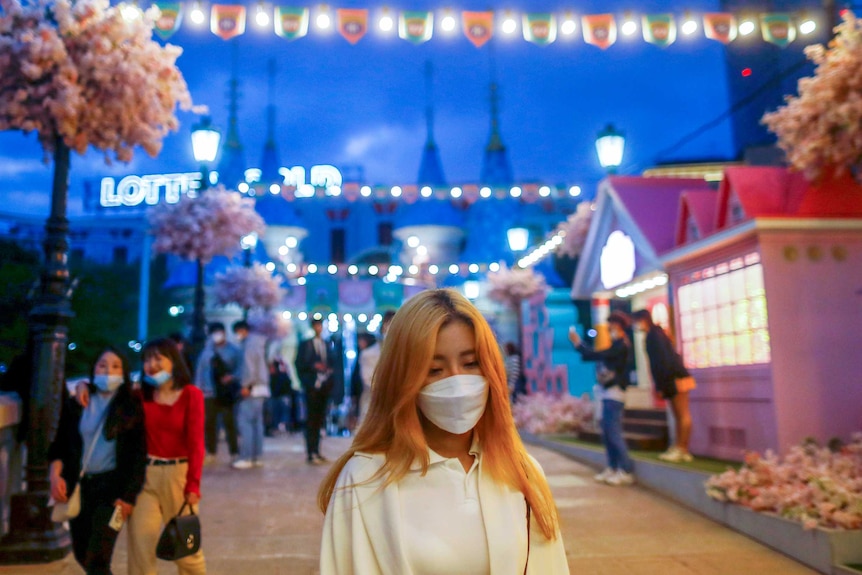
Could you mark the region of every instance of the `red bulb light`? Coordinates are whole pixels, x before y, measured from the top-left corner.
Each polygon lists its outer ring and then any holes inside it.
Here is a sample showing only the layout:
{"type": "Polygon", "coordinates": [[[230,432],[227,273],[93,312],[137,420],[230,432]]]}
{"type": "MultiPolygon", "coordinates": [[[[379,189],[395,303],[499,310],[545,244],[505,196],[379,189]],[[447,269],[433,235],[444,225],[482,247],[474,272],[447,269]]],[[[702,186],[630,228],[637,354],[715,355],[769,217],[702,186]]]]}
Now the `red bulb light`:
{"type": "Polygon", "coordinates": [[[751,68],[744,68],[741,72],[741,74],[743,77],[747,77],[751,76],[752,72],[751,68]]]}

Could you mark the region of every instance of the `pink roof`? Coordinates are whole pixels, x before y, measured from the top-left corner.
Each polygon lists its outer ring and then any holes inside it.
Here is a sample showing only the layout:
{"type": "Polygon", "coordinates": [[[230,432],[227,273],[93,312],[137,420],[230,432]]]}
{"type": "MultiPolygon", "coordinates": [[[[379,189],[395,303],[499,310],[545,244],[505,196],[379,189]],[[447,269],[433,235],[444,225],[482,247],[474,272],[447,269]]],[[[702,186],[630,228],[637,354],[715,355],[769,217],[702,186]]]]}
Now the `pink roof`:
{"type": "Polygon", "coordinates": [[[719,188],[718,204],[716,212],[716,229],[721,229],[727,226],[727,214],[731,191],[735,194],[741,204],[747,219],[764,216],[783,216],[796,214],[808,187],[808,182],[801,173],[791,171],[782,167],[762,167],[739,166],[726,168],[724,177],[719,188]]]}
{"type": "Polygon", "coordinates": [[[682,193],[689,190],[710,190],[710,184],[702,179],[686,178],[648,178],[636,176],[610,176],[609,181],[612,188],[640,230],[650,243],[656,254],[661,254],[675,247],[675,228],[673,224],[676,220],[682,193]]]}
{"type": "Polygon", "coordinates": [[[687,222],[689,215],[693,218],[702,238],[714,232],[718,194],[716,190],[688,190],[683,192],[680,198],[679,213],[676,235],[676,245],[683,245],[692,239],[686,236],[687,222]]]}

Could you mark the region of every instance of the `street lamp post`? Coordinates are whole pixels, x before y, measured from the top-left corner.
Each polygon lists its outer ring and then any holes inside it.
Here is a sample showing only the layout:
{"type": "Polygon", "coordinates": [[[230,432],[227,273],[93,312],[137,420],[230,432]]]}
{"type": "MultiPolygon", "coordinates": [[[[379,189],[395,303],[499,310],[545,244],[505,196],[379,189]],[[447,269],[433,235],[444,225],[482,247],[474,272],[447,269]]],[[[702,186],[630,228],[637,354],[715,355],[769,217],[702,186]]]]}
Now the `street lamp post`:
{"type": "Polygon", "coordinates": [[[609,174],[614,174],[622,162],[625,144],[625,137],[623,133],[616,130],[613,124],[608,124],[605,129],[598,134],[595,144],[600,164],[609,174]]]}
{"type": "MultiPolygon", "coordinates": [[[[199,193],[204,193],[209,185],[209,173],[208,164],[216,159],[221,133],[211,125],[210,117],[206,116],[201,118],[200,122],[192,127],[192,144],[194,157],[201,167],[201,177],[199,193]]],[[[194,295],[194,305],[191,341],[194,358],[198,355],[202,349],[206,338],[205,329],[204,302],[204,263],[199,257],[196,261],[196,281],[194,295]]]]}
{"type": "MultiPolygon", "coordinates": [[[[529,230],[524,227],[514,227],[507,230],[507,238],[509,247],[513,254],[514,258],[514,262],[513,267],[517,265],[518,255],[526,250],[529,245],[529,230]]],[[[523,358],[523,338],[522,334],[523,326],[522,302],[519,300],[516,305],[517,333],[518,349],[523,358]]]]}

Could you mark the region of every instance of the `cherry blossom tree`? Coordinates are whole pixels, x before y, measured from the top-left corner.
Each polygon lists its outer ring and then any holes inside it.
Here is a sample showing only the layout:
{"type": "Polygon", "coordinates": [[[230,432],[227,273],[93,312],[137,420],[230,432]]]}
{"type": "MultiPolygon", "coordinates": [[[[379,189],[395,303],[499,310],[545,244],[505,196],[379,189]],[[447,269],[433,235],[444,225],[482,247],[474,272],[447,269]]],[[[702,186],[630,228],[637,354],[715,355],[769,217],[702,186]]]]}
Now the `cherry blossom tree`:
{"type": "Polygon", "coordinates": [[[216,275],[213,292],[215,303],[219,305],[226,305],[234,303],[245,309],[256,308],[270,308],[277,305],[281,301],[285,294],[281,278],[274,275],[258,262],[250,267],[232,266],[223,273],[216,275]]]}
{"type": "Polygon", "coordinates": [[[489,272],[487,278],[490,285],[488,296],[493,300],[504,304],[512,308],[518,309],[522,300],[533,296],[540,292],[547,290],[547,285],[543,276],[530,268],[508,268],[505,264],[501,264],[500,270],[496,272],[489,272]]]}
{"type": "Polygon", "coordinates": [[[151,38],[156,10],[131,12],[137,17],[125,20],[119,7],[110,7],[107,0],[0,0],[0,130],[19,130],[25,133],[36,133],[47,160],[53,156],[52,202],[44,242],[45,264],[30,313],[30,337],[34,344],[28,451],[27,492],[15,496],[14,507],[26,511],[11,526],[7,541],[15,541],[19,548],[2,550],[35,562],[59,559],[67,552],[63,538],[48,531],[59,528],[50,522],[47,489],[47,450],[57,428],[64,375],[72,287],[68,267],[68,221],[66,215],[71,149],[81,154],[91,146],[103,151],[106,161],[129,161],[138,145],[153,157],[160,151],[164,136],[178,128],[175,108],[190,109],[192,104],[188,89],[175,61],[182,51],[172,46],[161,46],[151,38]]]}
{"type": "Polygon", "coordinates": [[[778,137],[778,145],[785,151],[792,166],[801,171],[811,180],[841,175],[859,166],[862,161],[862,21],[858,20],[850,10],[845,10],[842,23],[836,28],[836,35],[826,47],[819,45],[805,47],[805,55],[817,65],[813,76],[800,79],[798,85],[799,95],[786,97],[786,104],[774,112],[765,114],[762,121],[778,137]]]}
{"type": "Polygon", "coordinates": [[[557,232],[565,231],[563,242],[556,251],[559,255],[574,258],[579,256],[584,247],[594,212],[594,207],[592,203],[587,200],[578,204],[575,212],[568,216],[566,220],[557,225],[557,232]]]}
{"type": "Polygon", "coordinates": [[[202,192],[194,197],[187,195],[174,204],[161,204],[151,209],[148,215],[151,231],[155,237],[153,245],[154,250],[161,253],[169,253],[197,262],[197,274],[195,287],[192,338],[192,346],[199,351],[204,339],[204,266],[216,255],[230,256],[239,250],[241,237],[254,233],[262,236],[265,226],[262,217],[254,210],[254,199],[241,196],[238,192],[226,190],[222,185],[202,192]]]}

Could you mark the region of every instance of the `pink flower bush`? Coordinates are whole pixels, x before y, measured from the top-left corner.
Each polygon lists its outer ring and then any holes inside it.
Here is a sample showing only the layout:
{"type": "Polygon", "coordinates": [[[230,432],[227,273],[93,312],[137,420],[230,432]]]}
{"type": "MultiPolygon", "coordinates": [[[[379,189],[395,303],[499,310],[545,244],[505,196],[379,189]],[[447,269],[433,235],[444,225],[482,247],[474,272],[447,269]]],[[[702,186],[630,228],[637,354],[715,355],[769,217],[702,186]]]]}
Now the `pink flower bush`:
{"type": "Polygon", "coordinates": [[[532,297],[538,293],[547,290],[547,285],[543,276],[537,273],[531,268],[508,268],[504,263],[498,272],[489,272],[487,278],[491,287],[488,294],[491,299],[505,304],[513,308],[518,306],[523,299],[532,297]]]}
{"type": "Polygon", "coordinates": [[[256,309],[249,312],[248,319],[250,330],[261,334],[270,339],[285,337],[291,333],[292,327],[289,320],[283,318],[281,313],[269,310],[256,309]]]}
{"type": "Polygon", "coordinates": [[[251,267],[232,266],[223,273],[216,275],[213,290],[214,299],[217,305],[226,305],[234,303],[244,308],[268,308],[277,305],[287,292],[281,287],[282,279],[274,275],[258,262],[251,267]]]}
{"type": "Polygon", "coordinates": [[[594,211],[592,202],[585,201],[578,204],[576,210],[573,214],[569,215],[566,221],[560,223],[557,227],[557,232],[565,232],[564,240],[557,250],[557,254],[574,258],[579,256],[584,247],[594,211]]]}
{"type": "Polygon", "coordinates": [[[799,79],[799,95],[787,97],[785,106],[763,116],[763,123],[778,136],[778,145],[786,152],[791,165],[805,173],[808,178],[814,180],[824,175],[824,170],[832,171],[837,177],[862,161],[862,23],[856,19],[851,10],[844,10],[843,22],[836,28],[837,34],[826,47],[819,45],[805,47],[805,53],[817,66],[813,77],[799,79]]]}
{"type": "Polygon", "coordinates": [[[528,395],[519,397],[517,402],[512,406],[512,412],[517,427],[530,433],[539,434],[552,434],[573,432],[583,428],[591,422],[593,415],[593,405],[587,394],[579,398],[566,394],[533,393],[528,395]]]}
{"type": "Polygon", "coordinates": [[[820,527],[846,529],[862,529],[862,433],[856,433],[851,443],[834,452],[827,448],[821,448],[812,442],[793,447],[783,460],[769,450],[764,456],[754,453],[746,454],[744,466],[737,471],[729,470],[706,481],[707,494],[714,499],[740,504],[757,511],[775,513],[787,518],[801,522],[806,529],[820,527]]]}
{"type": "Polygon", "coordinates": [[[174,46],[162,46],[152,39],[153,24],[158,12],[154,7],[131,22],[124,19],[119,8],[110,6],[108,0],[0,0],[0,130],[18,129],[28,133],[35,130],[46,154],[52,153],[58,139],[80,154],[91,145],[105,152],[106,162],[110,151],[123,162],[132,160],[134,146],[140,146],[151,156],[158,155],[165,134],[178,129],[175,108],[189,109],[193,106],[186,84],[175,63],[182,50],[174,46]]]}
{"type": "Polygon", "coordinates": [[[160,204],[150,209],[148,216],[152,232],[155,236],[153,247],[158,253],[171,253],[190,260],[200,259],[205,264],[217,255],[230,256],[240,249],[240,238],[253,232],[262,237],[264,230],[264,222],[254,209],[254,200],[241,196],[238,192],[228,191],[220,186],[205,191],[194,197],[184,195],[176,204],[160,204]]]}

